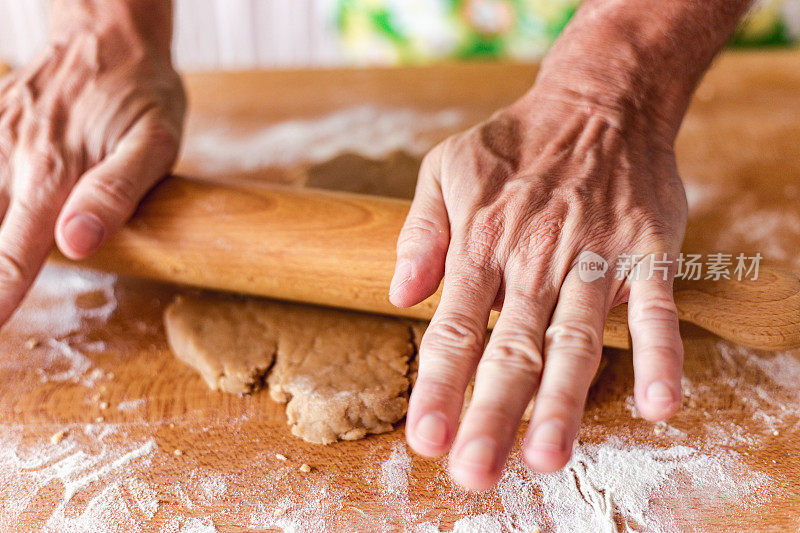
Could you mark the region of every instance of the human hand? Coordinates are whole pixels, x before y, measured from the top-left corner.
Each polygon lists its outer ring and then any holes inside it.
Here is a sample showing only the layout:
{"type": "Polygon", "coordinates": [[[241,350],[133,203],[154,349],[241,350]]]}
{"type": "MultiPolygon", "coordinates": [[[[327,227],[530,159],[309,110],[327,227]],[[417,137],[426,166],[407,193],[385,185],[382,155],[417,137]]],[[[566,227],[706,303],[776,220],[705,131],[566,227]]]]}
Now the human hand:
{"type": "Polygon", "coordinates": [[[171,169],[177,156],[186,104],[182,83],[171,65],[168,48],[158,47],[135,33],[113,5],[107,2],[102,9],[114,22],[104,25],[75,20],[75,16],[57,22],[50,45],[34,62],[0,80],[0,215],[5,215],[0,230],[0,325],[6,322],[34,280],[55,241],[66,257],[79,260],[91,254],[130,217],[142,196],[171,169]]]}
{"type": "Polygon", "coordinates": [[[579,425],[588,389],[599,364],[605,318],[610,308],[629,300],[629,323],[633,346],[636,403],[644,418],[660,421],[677,411],[681,400],[682,347],[672,289],[673,272],[647,271],[650,259],[679,253],[687,217],[686,198],[678,175],[669,132],[662,135],[646,118],[585,102],[533,92],[485,122],[438,145],[424,160],[413,204],[398,241],[398,258],[389,298],[398,307],[412,306],[433,293],[444,278],[441,301],[420,346],[418,377],[410,400],[406,428],[408,443],[421,455],[437,457],[451,448],[449,466],[453,478],[468,489],[486,489],[497,480],[516,437],[522,413],[535,393],[536,403],[522,450],[524,460],[532,469],[545,472],[557,470],[568,461],[579,425]],[[611,266],[604,278],[583,282],[576,266],[581,252],[599,253],[611,266]],[[643,257],[635,277],[616,279],[613,264],[624,255],[643,257]],[[465,388],[477,367],[475,385],[470,405],[456,433],[465,388]],[[502,311],[484,350],[487,321],[492,307],[502,311]]]}

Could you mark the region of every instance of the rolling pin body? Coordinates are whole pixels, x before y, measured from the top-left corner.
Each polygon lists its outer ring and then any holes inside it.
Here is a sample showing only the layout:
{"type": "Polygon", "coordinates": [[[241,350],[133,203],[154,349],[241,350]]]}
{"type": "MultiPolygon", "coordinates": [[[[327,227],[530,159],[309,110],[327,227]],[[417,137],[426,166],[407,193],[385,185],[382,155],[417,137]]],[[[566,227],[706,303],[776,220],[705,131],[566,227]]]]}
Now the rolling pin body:
{"type": "MultiPolygon", "coordinates": [[[[388,288],[394,269],[396,240],[410,205],[409,201],[325,191],[271,187],[239,187],[215,185],[174,177],[159,184],[143,202],[130,222],[82,265],[131,276],[313,304],[429,320],[439,302],[439,292],[410,309],[397,309],[388,300],[388,288]]],[[[795,274],[762,267],[758,281],[686,282],[675,287],[680,317],[733,341],[756,348],[779,349],[800,346],[800,281],[795,274]]],[[[606,324],[603,342],[608,346],[626,348],[630,346],[625,306],[612,309],[606,324]]]]}

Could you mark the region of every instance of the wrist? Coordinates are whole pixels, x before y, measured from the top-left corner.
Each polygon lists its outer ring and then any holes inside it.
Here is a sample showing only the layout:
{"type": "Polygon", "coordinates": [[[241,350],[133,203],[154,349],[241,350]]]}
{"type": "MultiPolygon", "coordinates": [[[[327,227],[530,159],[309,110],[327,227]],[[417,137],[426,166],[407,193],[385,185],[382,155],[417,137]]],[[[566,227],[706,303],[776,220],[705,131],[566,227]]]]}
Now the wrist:
{"type": "Polygon", "coordinates": [[[112,42],[129,53],[171,62],[172,14],[172,2],[163,0],[52,0],[50,14],[51,21],[50,40],[52,44],[63,44],[71,42],[83,36],[91,36],[101,42],[112,42]]]}
{"type": "Polygon", "coordinates": [[[587,0],[544,60],[531,97],[556,98],[574,104],[587,106],[594,113],[604,114],[610,122],[625,130],[635,124],[642,125],[671,144],[696,86],[715,55],[727,40],[749,4],[750,0],[723,0],[654,2],[650,0],[629,0],[625,3],[608,0],[587,0]]]}

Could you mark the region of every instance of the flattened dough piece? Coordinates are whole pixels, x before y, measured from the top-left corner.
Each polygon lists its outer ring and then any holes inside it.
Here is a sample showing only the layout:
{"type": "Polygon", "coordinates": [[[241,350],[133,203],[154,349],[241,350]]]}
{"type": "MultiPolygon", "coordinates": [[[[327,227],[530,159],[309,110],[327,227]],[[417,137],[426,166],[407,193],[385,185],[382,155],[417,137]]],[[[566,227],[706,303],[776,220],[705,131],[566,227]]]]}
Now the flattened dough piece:
{"type": "Polygon", "coordinates": [[[230,298],[186,295],[177,297],[167,308],[164,315],[165,328],[169,346],[176,357],[198,371],[211,389],[232,393],[247,393],[262,388],[267,371],[272,366],[277,349],[278,335],[275,326],[259,320],[260,308],[254,301],[230,298]]]}
{"type": "Polygon", "coordinates": [[[329,444],[339,439],[350,440],[360,438],[368,434],[390,431],[407,410],[408,364],[414,350],[408,322],[357,313],[261,300],[244,300],[211,295],[178,297],[165,311],[165,323],[171,348],[176,356],[200,372],[210,387],[230,392],[248,392],[256,389],[261,380],[252,377],[256,374],[265,375],[273,399],[287,404],[287,417],[293,434],[313,443],[329,444]],[[224,371],[225,380],[220,378],[220,370],[224,371]],[[274,365],[267,371],[272,359],[274,355],[274,365]]]}

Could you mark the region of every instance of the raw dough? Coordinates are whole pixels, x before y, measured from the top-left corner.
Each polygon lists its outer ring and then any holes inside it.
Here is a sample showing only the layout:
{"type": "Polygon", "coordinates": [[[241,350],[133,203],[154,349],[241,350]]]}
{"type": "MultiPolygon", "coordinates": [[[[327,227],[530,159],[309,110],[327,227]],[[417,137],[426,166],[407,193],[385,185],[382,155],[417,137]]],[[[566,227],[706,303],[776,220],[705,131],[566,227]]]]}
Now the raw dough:
{"type": "Polygon", "coordinates": [[[272,365],[277,348],[278,335],[274,326],[261,320],[259,304],[252,300],[216,297],[178,296],[167,308],[164,315],[165,327],[168,343],[175,356],[197,370],[211,389],[232,393],[248,393],[262,388],[266,374],[272,365]]]}
{"type": "Polygon", "coordinates": [[[290,171],[291,181],[308,187],[408,199],[412,199],[421,163],[420,159],[403,151],[396,151],[379,160],[367,158],[357,154],[345,153],[326,161],[294,168],[290,171]]]}
{"type": "Polygon", "coordinates": [[[165,311],[165,325],[170,346],[177,357],[199,371],[211,388],[238,393],[255,391],[266,383],[274,400],[287,404],[287,418],[293,433],[309,442],[327,444],[339,439],[348,440],[363,438],[366,434],[387,432],[406,414],[409,387],[408,364],[414,353],[410,323],[406,321],[343,311],[253,299],[240,299],[207,294],[178,297],[165,311]]]}

